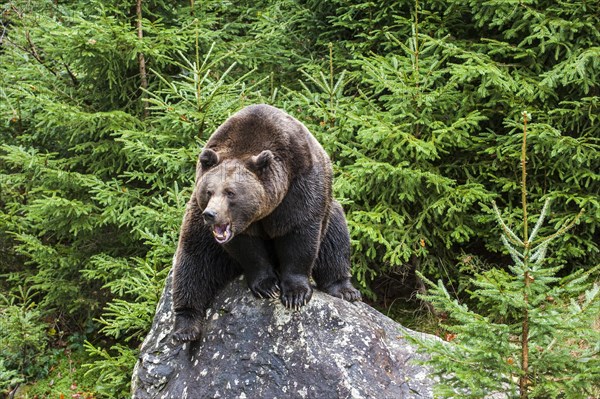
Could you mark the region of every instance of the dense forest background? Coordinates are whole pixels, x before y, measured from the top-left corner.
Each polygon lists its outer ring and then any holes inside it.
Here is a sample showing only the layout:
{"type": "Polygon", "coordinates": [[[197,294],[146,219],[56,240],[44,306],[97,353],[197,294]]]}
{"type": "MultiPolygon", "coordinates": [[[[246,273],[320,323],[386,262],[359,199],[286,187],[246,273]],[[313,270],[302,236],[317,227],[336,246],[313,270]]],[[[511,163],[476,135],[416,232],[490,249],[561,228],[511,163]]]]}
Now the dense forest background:
{"type": "MultiPolygon", "coordinates": [[[[251,103],[268,103],[282,108],[306,124],[328,151],[335,165],[335,195],[345,208],[352,238],[354,276],[367,301],[413,328],[433,332],[451,341],[446,314],[412,296],[413,292],[428,293],[426,280],[443,281],[453,300],[471,304],[478,279],[509,275],[513,260],[500,239],[502,227],[496,223],[491,201],[500,204],[506,225],[519,229],[523,221],[520,165],[525,111],[531,116],[527,124],[527,173],[529,213],[540,214],[545,200],[553,201],[539,234],[547,235],[576,220],[575,225],[560,234],[544,262],[559,282],[575,273],[589,277],[583,290],[564,292],[565,300],[573,302],[598,279],[600,199],[600,3],[593,1],[499,0],[478,1],[424,0],[377,2],[340,0],[164,1],[9,0],[0,6],[0,312],[0,392],[19,386],[31,397],[127,397],[137,347],[148,330],[174,253],[184,206],[191,192],[197,155],[212,131],[235,111],[251,103]]],[[[600,376],[596,350],[584,371],[592,383],[600,376]]],[[[503,321],[516,316],[497,311],[503,321]]]]}

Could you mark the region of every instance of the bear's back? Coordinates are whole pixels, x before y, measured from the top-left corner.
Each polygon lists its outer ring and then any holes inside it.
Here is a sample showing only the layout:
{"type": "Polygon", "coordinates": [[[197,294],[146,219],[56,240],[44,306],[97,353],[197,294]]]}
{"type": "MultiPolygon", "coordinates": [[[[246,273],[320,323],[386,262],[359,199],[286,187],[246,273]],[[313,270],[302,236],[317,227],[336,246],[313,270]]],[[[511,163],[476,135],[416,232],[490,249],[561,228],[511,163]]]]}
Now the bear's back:
{"type": "Polygon", "coordinates": [[[208,140],[206,147],[215,150],[222,159],[233,159],[244,160],[265,150],[270,150],[285,162],[292,171],[301,172],[305,169],[316,165],[330,168],[329,158],[322,147],[302,123],[278,108],[265,104],[249,105],[234,114],[219,127],[208,140]]]}

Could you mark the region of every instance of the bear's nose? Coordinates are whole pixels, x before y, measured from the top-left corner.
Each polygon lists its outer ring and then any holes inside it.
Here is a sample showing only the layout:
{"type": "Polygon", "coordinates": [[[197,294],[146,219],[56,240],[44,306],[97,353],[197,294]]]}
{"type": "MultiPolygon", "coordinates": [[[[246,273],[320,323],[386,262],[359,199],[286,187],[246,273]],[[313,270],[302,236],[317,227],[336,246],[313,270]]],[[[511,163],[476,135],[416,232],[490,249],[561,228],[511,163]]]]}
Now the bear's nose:
{"type": "Polygon", "coordinates": [[[214,210],[210,209],[206,209],[202,214],[203,218],[204,218],[205,222],[209,223],[210,222],[214,222],[217,215],[217,214],[214,210]]]}

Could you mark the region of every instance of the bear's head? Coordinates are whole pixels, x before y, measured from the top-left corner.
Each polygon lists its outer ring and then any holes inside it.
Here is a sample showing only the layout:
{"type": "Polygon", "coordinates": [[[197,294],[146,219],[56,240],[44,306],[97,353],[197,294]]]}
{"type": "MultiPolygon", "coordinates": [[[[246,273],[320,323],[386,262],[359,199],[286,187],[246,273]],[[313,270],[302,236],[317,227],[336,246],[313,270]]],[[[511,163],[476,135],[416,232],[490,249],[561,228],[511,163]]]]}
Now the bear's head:
{"type": "Polygon", "coordinates": [[[270,202],[261,177],[273,162],[274,156],[272,152],[268,150],[263,151],[257,155],[251,156],[245,159],[227,159],[221,160],[216,152],[208,148],[203,150],[199,158],[198,179],[196,185],[196,200],[203,211],[202,215],[206,224],[210,226],[214,237],[218,243],[224,244],[231,240],[234,236],[246,230],[251,224],[267,215],[271,210],[268,205],[270,202]]]}

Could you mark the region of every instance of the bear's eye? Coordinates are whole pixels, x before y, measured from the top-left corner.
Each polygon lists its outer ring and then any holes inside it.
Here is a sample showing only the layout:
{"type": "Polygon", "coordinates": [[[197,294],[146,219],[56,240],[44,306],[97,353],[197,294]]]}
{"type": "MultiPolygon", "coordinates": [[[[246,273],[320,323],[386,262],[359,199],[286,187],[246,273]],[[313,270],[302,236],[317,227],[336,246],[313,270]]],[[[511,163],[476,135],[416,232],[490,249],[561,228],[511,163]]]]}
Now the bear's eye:
{"type": "Polygon", "coordinates": [[[235,197],[235,193],[233,191],[229,190],[225,190],[225,193],[227,197],[231,199],[235,197]]]}
{"type": "Polygon", "coordinates": [[[209,190],[207,190],[206,193],[208,197],[211,197],[213,195],[213,191],[209,190]]]}

